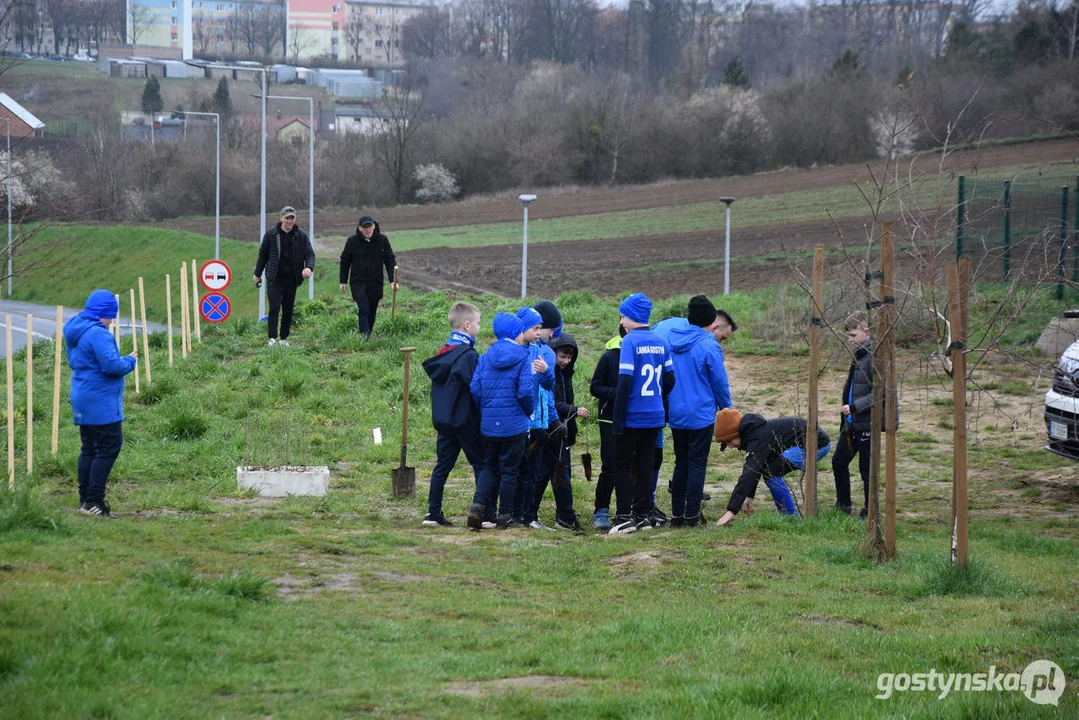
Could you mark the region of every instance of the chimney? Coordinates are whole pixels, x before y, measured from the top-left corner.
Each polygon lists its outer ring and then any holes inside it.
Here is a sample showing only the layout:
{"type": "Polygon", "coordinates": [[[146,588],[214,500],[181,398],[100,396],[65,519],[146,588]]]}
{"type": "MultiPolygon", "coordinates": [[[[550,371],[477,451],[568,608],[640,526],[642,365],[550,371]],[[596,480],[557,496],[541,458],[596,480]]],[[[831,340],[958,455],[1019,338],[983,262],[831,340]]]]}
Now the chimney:
{"type": "Polygon", "coordinates": [[[276,116],[278,120],[280,120],[282,116],[281,111],[279,108],[276,113],[276,116]]]}

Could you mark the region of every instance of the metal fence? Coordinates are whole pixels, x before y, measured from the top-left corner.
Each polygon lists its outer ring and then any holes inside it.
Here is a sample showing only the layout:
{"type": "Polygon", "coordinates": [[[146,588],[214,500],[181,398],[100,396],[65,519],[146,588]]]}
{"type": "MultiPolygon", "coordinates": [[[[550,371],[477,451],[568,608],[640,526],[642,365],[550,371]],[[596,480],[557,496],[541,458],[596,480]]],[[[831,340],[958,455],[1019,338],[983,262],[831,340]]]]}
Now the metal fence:
{"type": "Polygon", "coordinates": [[[1068,275],[1067,254],[1073,254],[1070,271],[1073,282],[1079,282],[1079,252],[1075,240],[1079,232],[1079,176],[1070,168],[1033,170],[1020,173],[1005,181],[983,181],[959,177],[956,257],[977,255],[989,265],[986,280],[997,279],[1005,281],[1045,279],[1047,274],[1055,275],[1058,285],[1058,293],[1063,294],[1063,284],[1068,275]]]}

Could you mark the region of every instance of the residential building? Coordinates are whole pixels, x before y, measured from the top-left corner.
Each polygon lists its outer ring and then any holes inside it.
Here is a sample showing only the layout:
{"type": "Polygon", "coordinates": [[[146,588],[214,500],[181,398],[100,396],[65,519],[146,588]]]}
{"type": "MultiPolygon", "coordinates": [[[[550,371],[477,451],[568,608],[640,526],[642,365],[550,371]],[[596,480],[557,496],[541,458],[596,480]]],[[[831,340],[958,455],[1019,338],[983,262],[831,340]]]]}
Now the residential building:
{"type": "Polygon", "coordinates": [[[11,137],[28,137],[41,138],[46,136],[46,125],[32,113],[5,93],[0,92],[0,122],[6,135],[9,131],[11,137]]]}

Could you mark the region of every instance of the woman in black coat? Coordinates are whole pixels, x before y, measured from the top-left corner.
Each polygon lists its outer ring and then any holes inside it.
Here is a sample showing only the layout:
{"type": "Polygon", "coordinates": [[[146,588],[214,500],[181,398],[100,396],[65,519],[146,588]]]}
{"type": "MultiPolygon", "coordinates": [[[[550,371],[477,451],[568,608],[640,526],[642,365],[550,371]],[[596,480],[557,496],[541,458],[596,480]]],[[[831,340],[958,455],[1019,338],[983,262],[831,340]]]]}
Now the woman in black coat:
{"type": "Polygon", "coordinates": [[[358,331],[369,338],[374,325],[378,304],[383,296],[382,271],[384,267],[392,289],[398,289],[393,277],[396,260],[388,239],[371,216],[364,216],[359,219],[356,233],[347,239],[340,258],[340,290],[342,294],[349,288],[358,309],[358,331]]]}

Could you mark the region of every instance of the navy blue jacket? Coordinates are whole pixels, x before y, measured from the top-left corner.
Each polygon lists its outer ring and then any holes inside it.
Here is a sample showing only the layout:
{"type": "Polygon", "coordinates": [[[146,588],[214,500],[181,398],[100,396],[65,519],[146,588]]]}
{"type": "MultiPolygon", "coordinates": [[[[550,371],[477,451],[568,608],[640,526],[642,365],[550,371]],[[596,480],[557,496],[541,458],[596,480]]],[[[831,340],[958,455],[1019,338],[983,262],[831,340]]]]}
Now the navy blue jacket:
{"type": "Polygon", "coordinates": [[[78,425],[104,425],[120,422],[124,419],[123,410],[124,376],[136,368],[136,358],[129,356],[121,356],[112,333],[97,318],[87,316],[83,311],[67,322],[63,329],[69,364],[73,371],[70,397],[74,423],[78,425]]]}
{"type": "Polygon", "coordinates": [[[473,401],[470,386],[480,357],[472,346],[464,344],[443,346],[439,353],[423,362],[424,369],[432,381],[431,396],[433,425],[439,432],[452,432],[464,430],[479,430],[479,413],[473,401]]]}
{"type": "Polygon", "coordinates": [[[537,378],[532,371],[528,349],[509,339],[497,340],[481,357],[470,385],[472,396],[480,409],[482,434],[486,437],[497,438],[506,438],[528,433],[531,414],[534,409],[533,388],[537,378]]]}

